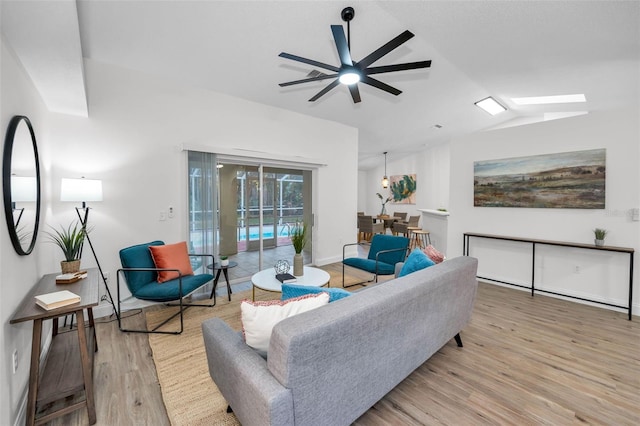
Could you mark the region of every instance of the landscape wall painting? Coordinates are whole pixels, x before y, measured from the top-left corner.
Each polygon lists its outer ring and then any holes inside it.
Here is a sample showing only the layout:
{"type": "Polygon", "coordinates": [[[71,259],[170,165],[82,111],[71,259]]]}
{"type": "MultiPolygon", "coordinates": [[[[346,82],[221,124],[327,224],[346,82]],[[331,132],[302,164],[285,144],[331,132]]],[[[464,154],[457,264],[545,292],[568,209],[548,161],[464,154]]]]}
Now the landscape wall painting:
{"type": "Polygon", "coordinates": [[[390,177],[390,188],[392,199],[392,203],[397,204],[415,204],[416,180],[416,174],[410,174],[406,175],[398,175],[390,177]]]}
{"type": "Polygon", "coordinates": [[[605,209],[606,149],[590,150],[513,158],[474,162],[474,206],[481,207],[567,208],[592,209],[605,209]]]}

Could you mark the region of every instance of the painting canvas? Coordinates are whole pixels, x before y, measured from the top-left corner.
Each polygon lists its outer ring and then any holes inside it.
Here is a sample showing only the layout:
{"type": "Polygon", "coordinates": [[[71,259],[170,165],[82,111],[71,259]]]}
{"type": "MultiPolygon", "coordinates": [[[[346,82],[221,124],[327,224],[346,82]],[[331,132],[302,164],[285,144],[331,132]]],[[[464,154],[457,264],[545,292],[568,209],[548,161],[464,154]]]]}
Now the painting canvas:
{"type": "Polygon", "coordinates": [[[474,162],[474,206],[485,207],[567,208],[592,209],[605,209],[606,153],[605,149],[589,150],[474,162]]]}
{"type": "Polygon", "coordinates": [[[416,178],[416,174],[409,174],[407,175],[398,175],[390,177],[390,186],[391,196],[393,197],[392,202],[395,204],[415,204],[416,178]]]}

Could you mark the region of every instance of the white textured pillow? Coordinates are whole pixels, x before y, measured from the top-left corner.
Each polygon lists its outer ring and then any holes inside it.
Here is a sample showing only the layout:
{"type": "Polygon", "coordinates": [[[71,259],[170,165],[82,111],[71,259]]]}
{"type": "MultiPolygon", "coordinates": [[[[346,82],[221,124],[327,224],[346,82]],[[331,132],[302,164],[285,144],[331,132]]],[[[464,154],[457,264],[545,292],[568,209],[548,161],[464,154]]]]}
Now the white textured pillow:
{"type": "Polygon", "coordinates": [[[328,303],[330,296],[326,293],[304,295],[297,298],[289,299],[285,301],[276,300],[272,301],[261,301],[253,302],[246,300],[241,301],[241,318],[246,344],[259,351],[267,352],[273,327],[280,321],[294,315],[317,308],[328,303]]]}

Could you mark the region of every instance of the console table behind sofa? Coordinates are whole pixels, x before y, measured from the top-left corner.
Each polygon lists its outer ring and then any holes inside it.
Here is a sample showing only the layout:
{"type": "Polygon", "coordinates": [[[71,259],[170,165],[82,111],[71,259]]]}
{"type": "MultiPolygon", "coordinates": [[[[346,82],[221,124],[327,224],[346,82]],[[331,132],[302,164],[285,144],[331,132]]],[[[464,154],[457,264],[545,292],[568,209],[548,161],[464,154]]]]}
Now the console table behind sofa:
{"type": "Polygon", "coordinates": [[[487,277],[478,276],[478,278],[524,288],[531,289],[531,295],[534,296],[535,291],[566,297],[628,310],[628,320],[632,319],[633,270],[634,264],[634,249],[630,248],[609,246],[598,246],[592,245],[558,241],[533,239],[486,234],[474,233],[463,233],[463,255],[469,256],[470,242],[470,237],[479,238],[501,240],[528,243],[532,244],[532,273],[530,286],[507,282],[487,277]],[[623,306],[579,297],[541,289],[535,288],[535,261],[536,245],[546,245],[604,251],[613,252],[625,253],[629,254],[629,273],[628,306],[623,306]]]}

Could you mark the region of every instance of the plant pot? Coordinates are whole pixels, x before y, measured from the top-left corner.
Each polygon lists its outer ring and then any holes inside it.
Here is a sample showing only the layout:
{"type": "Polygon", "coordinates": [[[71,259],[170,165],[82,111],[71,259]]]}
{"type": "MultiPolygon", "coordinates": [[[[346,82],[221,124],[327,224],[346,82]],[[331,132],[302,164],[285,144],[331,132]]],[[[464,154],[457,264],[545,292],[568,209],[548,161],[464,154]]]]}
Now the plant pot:
{"type": "Polygon", "coordinates": [[[293,275],[297,277],[302,276],[304,275],[304,271],[303,258],[302,254],[298,253],[297,252],[294,256],[293,263],[293,275]]]}
{"type": "Polygon", "coordinates": [[[81,260],[75,260],[73,261],[62,261],[60,262],[61,266],[61,270],[63,274],[74,273],[79,272],[81,260]]]}
{"type": "Polygon", "coordinates": [[[229,260],[227,259],[221,259],[220,261],[220,265],[223,267],[225,267],[229,265],[229,260]]]}
{"type": "Polygon", "coordinates": [[[603,246],[604,246],[604,241],[606,240],[602,240],[596,239],[594,241],[596,246],[600,247],[603,246]]]}

